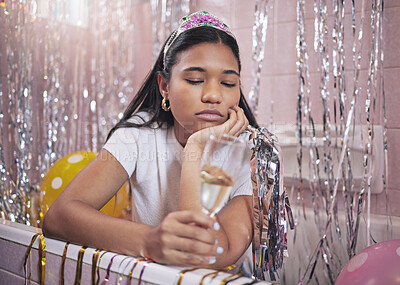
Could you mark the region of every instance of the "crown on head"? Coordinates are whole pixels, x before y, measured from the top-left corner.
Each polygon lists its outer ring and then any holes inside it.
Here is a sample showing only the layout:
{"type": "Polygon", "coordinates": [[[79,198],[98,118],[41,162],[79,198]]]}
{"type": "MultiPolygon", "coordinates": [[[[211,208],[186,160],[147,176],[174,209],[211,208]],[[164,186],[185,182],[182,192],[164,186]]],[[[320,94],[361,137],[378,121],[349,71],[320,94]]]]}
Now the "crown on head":
{"type": "Polygon", "coordinates": [[[204,26],[215,28],[221,30],[225,32],[234,38],[234,36],[231,32],[228,26],[222,21],[215,16],[205,11],[199,11],[194,13],[187,16],[181,18],[179,26],[171,35],[169,39],[164,48],[164,59],[163,57],[164,69],[165,67],[165,59],[168,52],[174,41],[178,38],[180,34],[188,30],[199,27],[204,26]]]}

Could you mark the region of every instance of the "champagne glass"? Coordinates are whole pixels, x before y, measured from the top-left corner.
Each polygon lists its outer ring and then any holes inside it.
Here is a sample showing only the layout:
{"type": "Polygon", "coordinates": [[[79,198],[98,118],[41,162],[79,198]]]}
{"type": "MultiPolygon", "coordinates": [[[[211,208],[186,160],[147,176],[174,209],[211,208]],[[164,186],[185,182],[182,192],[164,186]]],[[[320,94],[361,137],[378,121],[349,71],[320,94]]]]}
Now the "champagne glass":
{"type": "Polygon", "coordinates": [[[208,140],[205,146],[202,157],[200,179],[200,190],[201,202],[203,207],[203,211],[212,217],[223,207],[229,198],[230,193],[239,172],[243,164],[243,160],[247,146],[245,140],[225,134],[220,136],[211,135],[208,140]]]}

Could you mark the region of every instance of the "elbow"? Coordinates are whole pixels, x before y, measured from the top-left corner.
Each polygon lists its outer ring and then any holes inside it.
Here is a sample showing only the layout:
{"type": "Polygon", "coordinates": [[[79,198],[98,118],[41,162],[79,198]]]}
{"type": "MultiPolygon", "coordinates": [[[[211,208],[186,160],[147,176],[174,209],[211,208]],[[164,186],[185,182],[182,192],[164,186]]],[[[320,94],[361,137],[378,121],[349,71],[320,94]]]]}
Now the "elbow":
{"type": "Polygon", "coordinates": [[[53,208],[50,208],[46,213],[44,216],[42,226],[42,232],[45,237],[55,237],[57,222],[56,224],[57,217],[56,219],[55,214],[56,214],[53,208]]]}
{"type": "Polygon", "coordinates": [[[50,236],[51,228],[50,230],[51,224],[49,220],[51,220],[51,218],[48,211],[44,216],[43,219],[42,227],[42,231],[44,236],[48,237],[50,236]]]}

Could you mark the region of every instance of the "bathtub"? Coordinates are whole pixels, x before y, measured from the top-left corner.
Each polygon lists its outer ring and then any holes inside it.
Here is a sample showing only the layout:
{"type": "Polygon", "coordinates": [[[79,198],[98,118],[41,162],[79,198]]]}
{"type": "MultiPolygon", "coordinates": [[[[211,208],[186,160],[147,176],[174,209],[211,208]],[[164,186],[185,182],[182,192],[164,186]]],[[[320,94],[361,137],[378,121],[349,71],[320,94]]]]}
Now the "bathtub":
{"type": "MultiPolygon", "coordinates": [[[[121,284],[128,284],[129,274],[132,268],[133,284],[139,283],[144,284],[177,284],[178,280],[182,284],[199,284],[204,277],[204,284],[220,284],[224,279],[231,278],[234,274],[208,269],[198,269],[186,272],[190,268],[162,265],[141,260],[137,258],[102,251],[99,255],[102,259],[97,262],[101,282],[109,272],[108,280],[109,284],[117,284],[120,277],[122,280],[121,284]],[[208,277],[204,275],[216,273],[208,277]]],[[[42,234],[40,229],[0,219],[0,284],[25,284],[24,263],[29,244],[35,234],[42,234]]],[[[66,243],[53,239],[45,238],[46,253],[45,258],[45,284],[60,284],[62,257],[66,243]]],[[[77,275],[78,255],[82,247],[74,244],[69,244],[64,265],[64,284],[74,284],[77,275]]],[[[38,267],[39,258],[38,253],[40,238],[37,238],[33,244],[30,254],[27,259],[27,277],[31,271],[30,278],[31,284],[40,284],[40,271],[38,267]]],[[[83,257],[81,275],[81,284],[92,284],[92,261],[95,248],[86,248],[83,257]]],[[[241,277],[228,283],[231,284],[245,284],[253,282],[251,278],[241,277]]],[[[264,281],[256,284],[272,284],[264,281]]]]}

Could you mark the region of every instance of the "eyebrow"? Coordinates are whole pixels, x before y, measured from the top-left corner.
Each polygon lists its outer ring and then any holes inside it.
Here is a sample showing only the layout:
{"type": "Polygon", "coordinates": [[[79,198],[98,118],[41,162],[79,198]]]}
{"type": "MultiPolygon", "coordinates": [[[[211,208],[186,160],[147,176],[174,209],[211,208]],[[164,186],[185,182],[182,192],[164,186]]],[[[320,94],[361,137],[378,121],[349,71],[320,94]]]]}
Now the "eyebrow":
{"type": "MultiPolygon", "coordinates": [[[[191,67],[184,69],[184,71],[188,71],[189,72],[191,71],[206,72],[206,70],[204,68],[200,67],[191,67]]],[[[238,76],[239,77],[240,77],[239,73],[234,70],[228,69],[230,70],[225,70],[224,69],[223,74],[234,74],[238,76]]]]}

